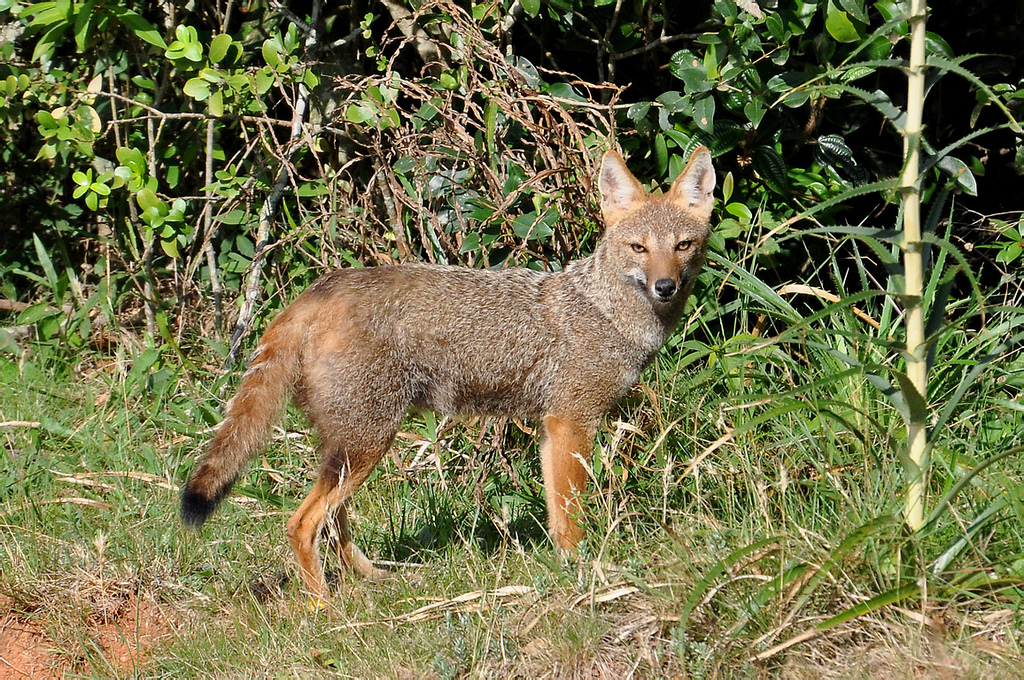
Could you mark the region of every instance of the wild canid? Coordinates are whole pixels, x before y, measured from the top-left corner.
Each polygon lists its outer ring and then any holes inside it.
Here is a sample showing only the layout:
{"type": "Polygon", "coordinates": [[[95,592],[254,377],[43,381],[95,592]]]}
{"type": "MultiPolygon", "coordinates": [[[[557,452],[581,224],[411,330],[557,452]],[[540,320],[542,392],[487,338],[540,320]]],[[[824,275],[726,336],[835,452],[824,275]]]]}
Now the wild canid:
{"type": "Polygon", "coordinates": [[[665,195],[649,195],[614,151],[605,154],[598,179],[605,232],[591,257],[572,262],[561,271],[547,274],[526,269],[482,270],[420,264],[337,270],[320,278],[279,315],[266,330],[235,397],[228,404],[224,421],[182,490],[181,510],[184,523],[199,527],[228,492],[247,461],[257,453],[289,395],[293,395],[318,431],[321,459],[319,476],[312,490],[286,525],[303,582],[312,597],[327,594],[318,546],[325,524],[331,521],[335,552],[346,566],[370,578],[381,573],[350,539],[346,500],[365,481],[389,447],[409,408],[432,409],[451,415],[498,415],[538,419],[543,427],[541,454],[550,532],[558,549],[572,550],[582,535],[577,522],[588,462],[601,416],[628,391],[677,325],[693,283],[704,261],[716,177],[708,149],[699,147],[665,195]]]}

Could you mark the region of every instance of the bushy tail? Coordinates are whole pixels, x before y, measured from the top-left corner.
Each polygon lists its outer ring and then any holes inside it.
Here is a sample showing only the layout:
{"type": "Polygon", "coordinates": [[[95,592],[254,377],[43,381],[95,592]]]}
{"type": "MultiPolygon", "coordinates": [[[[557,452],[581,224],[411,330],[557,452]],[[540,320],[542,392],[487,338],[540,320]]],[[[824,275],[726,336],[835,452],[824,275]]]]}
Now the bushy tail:
{"type": "Polygon", "coordinates": [[[192,473],[181,492],[181,516],[186,525],[198,527],[206,520],[229,491],[246,464],[260,449],[292,390],[298,365],[302,328],[286,310],[266,331],[245,375],[238,393],[228,404],[225,418],[212,442],[192,473]]]}

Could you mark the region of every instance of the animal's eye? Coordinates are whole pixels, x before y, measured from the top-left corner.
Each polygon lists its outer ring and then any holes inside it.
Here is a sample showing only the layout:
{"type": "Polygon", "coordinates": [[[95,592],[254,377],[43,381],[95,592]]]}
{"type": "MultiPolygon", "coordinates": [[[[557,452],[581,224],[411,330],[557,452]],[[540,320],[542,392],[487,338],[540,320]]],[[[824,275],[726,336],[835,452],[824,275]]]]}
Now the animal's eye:
{"type": "Polygon", "coordinates": [[[643,253],[647,251],[647,248],[641,244],[637,243],[631,243],[630,246],[634,253],[643,253]]]}
{"type": "Polygon", "coordinates": [[[683,240],[677,244],[675,249],[680,252],[689,250],[692,246],[692,240],[683,240]]]}

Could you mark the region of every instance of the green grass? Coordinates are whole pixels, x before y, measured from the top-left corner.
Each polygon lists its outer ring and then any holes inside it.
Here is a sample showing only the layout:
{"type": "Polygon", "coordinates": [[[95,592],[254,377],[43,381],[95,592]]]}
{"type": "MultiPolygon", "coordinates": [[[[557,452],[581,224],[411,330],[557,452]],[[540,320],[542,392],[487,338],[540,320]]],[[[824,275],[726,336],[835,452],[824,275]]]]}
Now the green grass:
{"type": "MultiPolygon", "coordinates": [[[[1013,298],[990,310],[980,330],[968,303],[937,342],[932,413],[950,412],[936,435],[930,502],[955,489],[926,534],[908,537],[899,520],[903,418],[877,387],[893,357],[885,327],[867,329],[852,306],[885,321],[885,302],[862,296],[836,303],[780,296],[751,282],[736,284],[734,304],[714,292],[727,271],[720,264],[710,269],[708,289],[698,292],[688,334],[674,339],[627,402],[607,419],[595,456],[585,542],[577,559],[559,562],[544,533],[544,507],[534,436],[516,425],[488,420],[454,424],[426,415],[410,420],[394,451],[355,497],[352,512],[357,541],[394,572],[381,583],[353,579],[328,560],[336,594],[323,610],[312,610],[296,582],[284,533],[285,521],[311,484],[313,442],[295,412],[201,532],[185,531],[177,517],[177,486],[206,442],[235,376],[181,368],[170,351],[120,349],[111,357],[44,344],[0,355],[0,618],[33,630],[27,644],[38,662],[80,677],[578,677],[944,677],[1014,677],[1020,660],[1024,565],[1019,440],[1024,363],[1011,341],[1023,318],[1013,298]]],[[[215,365],[217,357],[196,352],[196,365],[215,365]]]]}

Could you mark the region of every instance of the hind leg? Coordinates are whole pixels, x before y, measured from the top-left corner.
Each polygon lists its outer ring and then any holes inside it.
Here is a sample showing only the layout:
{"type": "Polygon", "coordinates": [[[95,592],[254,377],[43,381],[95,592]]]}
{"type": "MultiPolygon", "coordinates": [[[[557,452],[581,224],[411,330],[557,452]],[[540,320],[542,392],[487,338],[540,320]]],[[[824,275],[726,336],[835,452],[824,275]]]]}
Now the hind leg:
{"type": "Polygon", "coordinates": [[[332,523],[328,528],[328,530],[335,553],[343,565],[350,570],[368,579],[374,580],[386,576],[387,572],[374,566],[352,539],[349,529],[348,522],[347,501],[342,501],[333,514],[332,523]]]}
{"type": "Polygon", "coordinates": [[[318,549],[319,538],[328,510],[328,500],[334,485],[328,486],[321,477],[299,508],[288,521],[287,528],[288,537],[299,569],[300,576],[310,597],[320,598],[326,595],[327,590],[318,549]]]}
{"type": "Polygon", "coordinates": [[[322,596],[328,593],[317,545],[326,525],[334,539],[334,549],[345,566],[365,576],[374,577],[381,574],[350,538],[346,505],[349,498],[370,475],[390,445],[408,407],[408,385],[403,382],[405,372],[372,346],[365,346],[361,339],[338,334],[330,338],[330,350],[312,360],[299,396],[304,409],[319,433],[323,455],[320,474],[312,491],[288,523],[288,535],[304,583],[311,596],[322,596]]]}
{"type": "Polygon", "coordinates": [[[361,431],[344,431],[339,422],[333,422],[335,430],[328,439],[322,426],[321,431],[326,440],[324,463],[312,491],[288,522],[288,534],[303,583],[311,596],[322,597],[327,594],[327,584],[324,578],[324,567],[317,547],[329,521],[335,551],[345,566],[365,577],[374,578],[384,575],[354,543],[348,528],[348,512],[345,506],[352,494],[372,473],[390,446],[401,417],[395,416],[391,422],[361,431]]]}
{"type": "Polygon", "coordinates": [[[351,539],[345,505],[352,493],[366,480],[384,453],[382,449],[379,453],[361,456],[361,465],[356,468],[349,467],[337,475],[327,465],[309,494],[288,522],[287,528],[289,540],[298,565],[301,578],[310,596],[323,598],[328,594],[319,549],[320,538],[327,522],[331,521],[331,528],[336,535],[335,550],[344,564],[353,571],[372,578],[382,575],[351,539]]]}

